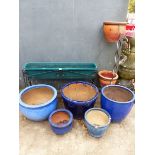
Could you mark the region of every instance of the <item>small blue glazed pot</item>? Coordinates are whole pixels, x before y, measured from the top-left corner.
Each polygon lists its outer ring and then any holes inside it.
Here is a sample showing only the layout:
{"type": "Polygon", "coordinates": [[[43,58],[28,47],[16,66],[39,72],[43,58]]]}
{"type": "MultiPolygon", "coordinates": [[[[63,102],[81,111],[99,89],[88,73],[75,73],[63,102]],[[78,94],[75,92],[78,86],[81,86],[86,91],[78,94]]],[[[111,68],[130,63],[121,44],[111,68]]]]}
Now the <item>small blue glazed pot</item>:
{"type": "Polygon", "coordinates": [[[55,134],[62,135],[68,132],[72,129],[73,120],[73,116],[71,112],[69,110],[65,109],[58,109],[54,111],[50,114],[50,115],[48,119],[49,123],[51,128],[55,134]],[[58,112],[64,112],[68,114],[69,116],[69,121],[66,123],[65,123],[62,125],[61,126],[56,124],[52,122],[51,117],[56,113],[58,112]]]}
{"type": "Polygon", "coordinates": [[[84,114],[88,109],[93,108],[98,96],[98,88],[94,85],[88,82],[81,81],[77,81],[75,82],[71,82],[63,86],[61,90],[61,93],[65,107],[70,110],[73,114],[73,117],[76,119],[83,119],[84,115],[84,114]],[[65,96],[63,92],[63,89],[68,86],[72,84],[78,84],[76,83],[80,83],[92,86],[94,89],[95,87],[96,93],[96,94],[91,100],[85,101],[79,101],[73,100],[65,96]]]}
{"type": "Polygon", "coordinates": [[[108,112],[103,109],[99,108],[92,108],[90,109],[85,112],[84,121],[85,124],[87,128],[90,135],[96,138],[98,138],[102,137],[108,128],[111,122],[111,117],[108,112]],[[91,111],[92,111],[95,110],[96,112],[96,110],[100,111],[104,113],[108,116],[108,121],[106,125],[102,126],[96,126],[92,124],[88,121],[86,115],[87,117],[87,114],[91,111]]]}
{"type": "Polygon", "coordinates": [[[57,105],[57,90],[53,87],[49,85],[41,84],[37,84],[39,85],[34,85],[27,87],[20,92],[19,97],[19,107],[20,111],[24,116],[33,121],[39,121],[46,120],[50,114],[50,113],[56,109],[57,105]],[[46,87],[52,90],[54,94],[52,98],[47,102],[42,104],[36,105],[30,105],[23,102],[22,99],[21,100],[23,94],[32,89],[39,88],[43,88],[41,87],[46,87]]]}
{"type": "Polygon", "coordinates": [[[126,87],[118,85],[110,85],[103,87],[101,91],[101,107],[107,111],[111,116],[112,120],[112,122],[121,122],[128,114],[132,108],[134,104],[135,99],[135,95],[134,94],[131,90],[126,87]],[[111,87],[116,87],[121,88],[127,90],[130,94],[131,92],[132,96],[131,100],[130,100],[126,102],[121,102],[115,101],[106,97],[104,93],[105,89],[111,87]]]}

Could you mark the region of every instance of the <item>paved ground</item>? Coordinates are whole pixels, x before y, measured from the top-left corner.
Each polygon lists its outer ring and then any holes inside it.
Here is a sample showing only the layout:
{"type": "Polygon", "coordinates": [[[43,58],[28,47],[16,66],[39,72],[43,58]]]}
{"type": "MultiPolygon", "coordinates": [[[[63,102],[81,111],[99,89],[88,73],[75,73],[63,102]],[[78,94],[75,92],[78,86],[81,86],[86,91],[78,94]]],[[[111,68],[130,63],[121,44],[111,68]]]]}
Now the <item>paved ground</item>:
{"type": "MultiPolygon", "coordinates": [[[[39,122],[34,122],[27,120],[24,116],[20,114],[20,131],[19,135],[20,141],[20,155],[104,155],[134,155],[135,143],[134,138],[135,132],[134,128],[135,116],[135,110],[134,106],[132,110],[128,116],[122,123],[118,124],[115,123],[111,124],[109,129],[106,133],[103,138],[96,139],[90,136],[89,135],[82,121],[74,120],[73,129],[68,133],[62,136],[55,135],[51,130],[47,121],[39,122]]],[[[63,106],[60,100],[59,102],[59,107],[63,106]]],[[[100,107],[98,100],[96,107],[100,107]]]]}

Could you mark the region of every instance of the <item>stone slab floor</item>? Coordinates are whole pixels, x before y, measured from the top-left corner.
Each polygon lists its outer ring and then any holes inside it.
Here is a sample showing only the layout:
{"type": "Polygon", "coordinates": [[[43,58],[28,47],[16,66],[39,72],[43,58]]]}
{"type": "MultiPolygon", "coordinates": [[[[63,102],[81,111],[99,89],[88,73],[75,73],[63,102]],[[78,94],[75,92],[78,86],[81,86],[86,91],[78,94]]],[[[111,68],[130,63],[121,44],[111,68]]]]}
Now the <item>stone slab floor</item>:
{"type": "MultiPolygon", "coordinates": [[[[118,124],[114,123],[110,125],[110,127],[102,138],[96,139],[90,136],[89,135],[83,123],[83,121],[75,120],[74,121],[73,127],[71,131],[63,136],[55,135],[50,128],[48,121],[38,122],[33,122],[26,119],[21,113],[20,116],[19,129],[20,151],[20,155],[134,155],[135,143],[134,137],[135,135],[134,120],[135,122],[135,107],[133,107],[131,111],[127,117],[124,121],[118,124]]],[[[59,100],[59,107],[63,107],[63,104],[60,98],[59,100]]],[[[100,107],[99,99],[94,107],[100,107]]]]}

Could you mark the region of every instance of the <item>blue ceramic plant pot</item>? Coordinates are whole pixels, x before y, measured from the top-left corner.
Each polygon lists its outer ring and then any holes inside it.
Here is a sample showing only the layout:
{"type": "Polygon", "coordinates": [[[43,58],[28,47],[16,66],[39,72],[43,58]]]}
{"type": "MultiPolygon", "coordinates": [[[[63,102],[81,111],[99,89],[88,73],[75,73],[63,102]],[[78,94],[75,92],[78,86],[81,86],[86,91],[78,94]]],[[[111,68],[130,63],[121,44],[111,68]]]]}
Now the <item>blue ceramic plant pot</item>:
{"type": "Polygon", "coordinates": [[[77,82],[72,82],[67,84],[62,87],[61,92],[61,93],[65,107],[70,110],[73,114],[73,117],[76,119],[83,119],[84,115],[84,114],[88,109],[93,108],[98,96],[98,88],[94,85],[90,83],[82,81],[75,81],[77,82]],[[72,84],[78,84],[76,83],[80,83],[92,86],[96,91],[96,95],[90,100],[86,101],[79,101],[73,100],[65,96],[63,92],[63,89],[68,86],[72,84]]]}
{"type": "Polygon", "coordinates": [[[102,137],[108,128],[110,124],[111,120],[111,117],[108,112],[103,109],[99,108],[92,108],[88,110],[85,112],[84,118],[84,122],[87,128],[90,135],[96,138],[102,137]],[[87,114],[92,111],[94,110],[96,111],[97,110],[102,112],[107,115],[108,119],[108,120],[107,124],[100,126],[96,126],[90,123],[87,118],[87,114]]]}
{"type": "Polygon", "coordinates": [[[49,123],[51,128],[55,134],[62,135],[68,132],[72,129],[73,120],[73,116],[71,112],[69,110],[65,109],[58,109],[54,111],[50,114],[50,115],[48,119],[49,123]],[[61,125],[55,124],[56,123],[52,122],[51,117],[58,112],[64,112],[68,114],[69,116],[69,121],[68,122],[63,124],[64,125],[59,126],[61,125]]]}
{"type": "Polygon", "coordinates": [[[19,97],[19,107],[20,111],[24,116],[33,121],[39,121],[46,120],[50,114],[50,113],[56,109],[57,105],[57,90],[53,87],[49,85],[41,84],[37,84],[39,85],[34,85],[27,87],[20,92],[19,97]],[[22,101],[22,95],[28,91],[32,89],[39,88],[43,88],[46,87],[52,90],[53,92],[54,93],[52,98],[47,102],[42,104],[36,105],[31,105],[27,104],[22,101]]]}
{"type": "Polygon", "coordinates": [[[112,122],[121,122],[128,114],[132,108],[134,104],[135,100],[135,96],[133,92],[129,89],[123,86],[117,85],[110,85],[103,87],[101,91],[101,107],[107,111],[111,116],[112,120],[112,122]],[[104,93],[105,89],[109,88],[112,87],[121,88],[128,91],[131,95],[132,96],[130,100],[126,102],[119,102],[111,99],[107,97],[106,97],[104,93]]]}

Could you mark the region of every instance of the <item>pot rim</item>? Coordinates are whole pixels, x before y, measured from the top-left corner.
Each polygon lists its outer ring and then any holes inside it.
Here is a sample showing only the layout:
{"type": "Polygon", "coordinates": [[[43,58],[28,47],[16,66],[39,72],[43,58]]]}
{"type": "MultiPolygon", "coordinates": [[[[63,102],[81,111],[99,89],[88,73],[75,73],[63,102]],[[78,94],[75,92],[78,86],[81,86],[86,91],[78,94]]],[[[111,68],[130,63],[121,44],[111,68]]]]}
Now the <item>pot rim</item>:
{"type": "Polygon", "coordinates": [[[128,22],[124,22],[116,21],[106,21],[102,23],[105,25],[124,25],[124,26],[128,24],[128,22]]]}
{"type": "Polygon", "coordinates": [[[113,85],[108,85],[103,87],[101,90],[101,95],[103,95],[107,100],[111,101],[116,104],[118,104],[124,105],[128,104],[132,102],[134,102],[135,98],[135,95],[133,91],[132,91],[128,88],[124,86],[119,85],[115,85],[111,84],[113,85]],[[118,101],[120,102],[110,99],[104,95],[103,91],[104,93],[104,90],[108,87],[117,87],[122,88],[128,91],[132,94],[132,96],[131,100],[124,102],[122,102],[118,101]],[[123,103],[124,104],[122,104],[122,103],[123,103]]]}
{"type": "Polygon", "coordinates": [[[19,94],[19,104],[24,107],[27,108],[33,108],[31,109],[39,108],[49,105],[50,103],[56,99],[57,95],[57,90],[52,86],[44,84],[39,84],[35,85],[29,86],[22,90],[19,94]],[[43,88],[41,87],[46,87],[52,90],[53,92],[54,93],[52,98],[48,101],[44,103],[36,105],[31,105],[27,104],[24,102],[23,102],[21,98],[24,93],[32,89],[39,88],[43,88]]]}
{"type": "Polygon", "coordinates": [[[103,79],[110,80],[117,80],[118,78],[118,74],[114,72],[115,76],[116,75],[113,79],[111,78],[106,77],[102,75],[100,75],[104,72],[112,73],[112,71],[108,70],[102,70],[98,72],[99,77],[103,79]]]}
{"type": "Polygon", "coordinates": [[[61,109],[54,110],[49,116],[48,118],[49,124],[53,127],[59,128],[63,128],[69,126],[73,121],[73,114],[71,113],[72,112],[66,109],[61,108],[61,109]],[[51,117],[56,113],[58,112],[66,112],[69,116],[69,121],[68,122],[63,124],[63,125],[60,126],[56,124],[51,121],[51,117]]]}
{"type": "Polygon", "coordinates": [[[100,128],[104,128],[110,125],[111,121],[111,117],[109,113],[104,109],[100,108],[92,108],[88,109],[85,113],[84,116],[85,121],[91,126],[97,129],[100,128]],[[92,110],[97,110],[102,112],[106,114],[108,117],[108,123],[104,125],[96,127],[96,126],[92,124],[87,120],[86,116],[90,111],[94,111],[92,110]]]}
{"type": "Polygon", "coordinates": [[[86,104],[93,101],[97,98],[99,93],[98,89],[95,85],[88,82],[82,81],[73,81],[75,82],[71,82],[66,84],[61,88],[60,93],[61,91],[61,96],[67,100],[71,102],[74,102],[76,104],[86,104]],[[81,101],[73,100],[65,96],[63,92],[63,89],[68,86],[72,84],[76,84],[79,83],[86,84],[91,86],[96,90],[96,94],[92,99],[85,101],[81,101]]]}

